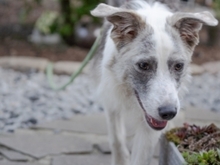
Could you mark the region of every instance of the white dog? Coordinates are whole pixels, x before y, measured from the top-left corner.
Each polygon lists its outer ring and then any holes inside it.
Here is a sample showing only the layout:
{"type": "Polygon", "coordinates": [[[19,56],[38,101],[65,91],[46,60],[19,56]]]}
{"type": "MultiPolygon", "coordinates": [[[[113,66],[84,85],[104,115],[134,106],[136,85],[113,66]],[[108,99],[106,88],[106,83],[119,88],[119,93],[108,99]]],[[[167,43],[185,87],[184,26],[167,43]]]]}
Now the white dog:
{"type": "Polygon", "coordinates": [[[106,112],[107,117],[110,141],[112,152],[112,165],[149,165],[154,149],[162,130],[166,127],[168,121],[174,118],[178,112],[180,108],[179,96],[189,78],[189,65],[193,51],[199,40],[198,32],[201,28],[203,23],[207,25],[214,26],[219,23],[209,12],[193,13],[173,13],[165,5],[158,2],[150,3],[137,0],[126,3],[119,8],[103,4],[98,5],[90,14],[99,17],[105,17],[107,21],[104,28],[98,54],[93,66],[96,67],[97,79],[99,83],[98,89],[99,99],[106,112]],[[131,158],[129,151],[126,146],[126,134],[123,122],[126,116],[129,116],[135,130],[134,138],[131,151],[131,158]]]}

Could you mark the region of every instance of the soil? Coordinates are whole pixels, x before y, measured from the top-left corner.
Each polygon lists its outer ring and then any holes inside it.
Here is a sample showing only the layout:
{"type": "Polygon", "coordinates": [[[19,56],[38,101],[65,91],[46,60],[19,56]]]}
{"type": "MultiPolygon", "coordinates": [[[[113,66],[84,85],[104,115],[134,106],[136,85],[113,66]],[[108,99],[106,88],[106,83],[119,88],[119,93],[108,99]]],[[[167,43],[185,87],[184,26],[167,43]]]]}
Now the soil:
{"type": "Polygon", "coordinates": [[[74,46],[72,47],[63,44],[50,46],[48,45],[36,45],[24,40],[13,39],[9,37],[8,38],[0,40],[0,56],[24,56],[39,57],[43,57],[48,59],[52,61],[82,61],[86,55],[88,51],[87,49],[82,48],[74,46]]]}
{"type": "MultiPolygon", "coordinates": [[[[54,0],[44,0],[42,5],[40,6],[35,3],[31,3],[32,10],[27,16],[25,20],[25,24],[21,24],[20,16],[24,8],[24,0],[17,1],[11,0],[0,0],[0,56],[23,56],[44,57],[53,61],[79,61],[83,60],[89,50],[87,49],[74,46],[68,46],[64,44],[56,45],[52,46],[44,45],[36,45],[32,43],[28,42],[28,37],[31,33],[33,27],[36,20],[45,9],[50,10],[54,10],[58,11],[59,9],[58,5],[56,4],[54,0]]],[[[212,61],[220,60],[220,47],[217,46],[213,47],[209,47],[204,45],[199,45],[196,49],[193,58],[193,62],[197,64],[201,64],[205,62],[212,61]]]]}
{"type": "Polygon", "coordinates": [[[216,61],[220,61],[220,47],[217,46],[213,47],[202,45],[198,45],[200,46],[197,46],[194,53],[192,58],[192,62],[196,64],[202,64],[208,62],[216,61]]]}

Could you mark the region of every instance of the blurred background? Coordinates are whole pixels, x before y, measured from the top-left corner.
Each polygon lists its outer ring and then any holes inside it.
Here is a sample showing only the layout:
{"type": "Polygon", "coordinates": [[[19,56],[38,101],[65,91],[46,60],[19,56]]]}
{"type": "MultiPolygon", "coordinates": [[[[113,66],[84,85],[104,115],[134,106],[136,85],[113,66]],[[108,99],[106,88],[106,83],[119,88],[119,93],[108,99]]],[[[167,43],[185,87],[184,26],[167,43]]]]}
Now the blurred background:
{"type": "MultiPolygon", "coordinates": [[[[96,31],[101,25],[102,21],[91,16],[89,12],[92,9],[99,3],[105,0],[15,0],[0,0],[0,56],[27,56],[44,57],[54,61],[64,60],[79,61],[83,59],[94,40],[96,31]]],[[[220,60],[219,50],[220,46],[219,34],[220,29],[219,26],[214,28],[204,27],[201,33],[201,41],[194,54],[193,58],[193,62],[199,64],[210,61],[220,60]]],[[[182,0],[183,6],[181,9],[192,11],[205,10],[209,10],[214,13],[218,18],[220,15],[220,0],[182,0]]]]}
{"type": "Polygon", "coordinates": [[[13,56],[28,56],[45,57],[54,61],[61,60],[72,60],[81,61],[85,56],[95,38],[93,34],[95,29],[100,26],[101,21],[90,16],[90,12],[101,0],[84,0],[80,1],[76,0],[21,0],[17,1],[11,0],[0,0],[0,40],[1,44],[0,51],[1,57],[2,55],[13,56]]]}
{"type": "MultiPolygon", "coordinates": [[[[67,119],[76,114],[85,114],[103,111],[101,107],[95,103],[91,94],[95,92],[91,85],[89,77],[85,74],[80,75],[75,82],[62,91],[54,91],[48,86],[48,82],[46,78],[45,71],[49,61],[56,62],[54,72],[60,74],[54,77],[55,81],[60,85],[68,81],[69,75],[79,67],[80,63],[85,57],[94,41],[102,24],[102,20],[91,16],[90,12],[98,3],[107,1],[101,0],[0,0],[0,132],[12,132],[18,128],[28,127],[43,122],[58,119],[67,119]]],[[[197,47],[193,55],[193,75],[192,82],[189,86],[189,91],[183,99],[183,107],[193,106],[220,113],[220,25],[213,27],[204,26],[200,34],[200,43],[197,47]]],[[[182,11],[197,12],[207,10],[214,14],[216,18],[220,19],[220,0],[181,0],[180,8],[182,11]]],[[[108,3],[114,3],[114,0],[108,0],[108,3]]],[[[162,1],[173,2],[170,0],[160,0],[162,1]]]]}
{"type": "MultiPolygon", "coordinates": [[[[108,143],[106,124],[103,110],[94,99],[95,90],[91,80],[91,76],[86,69],[77,77],[73,83],[63,90],[58,91],[52,90],[48,84],[48,80],[45,73],[49,62],[54,62],[54,82],[59,86],[69,81],[70,75],[76,71],[87,54],[96,37],[99,33],[103,20],[95,18],[90,15],[90,11],[101,2],[107,2],[111,4],[119,3],[126,0],[0,0],[0,165],[72,165],[78,161],[80,162],[75,164],[85,165],[81,161],[91,165],[96,165],[101,161],[106,159],[109,163],[103,162],[103,164],[110,164],[110,150],[108,143]]],[[[185,96],[181,98],[181,104],[182,110],[176,118],[173,125],[180,126],[184,121],[191,124],[206,125],[214,122],[220,128],[220,25],[213,27],[204,26],[200,33],[200,43],[196,48],[192,58],[192,81],[187,85],[188,91],[185,96]]],[[[190,12],[209,11],[220,21],[220,0],[180,0],[180,10],[190,12]]],[[[158,0],[176,6],[173,2],[179,0],[158,0]]],[[[158,160],[154,159],[153,165],[157,165],[158,160]]]]}

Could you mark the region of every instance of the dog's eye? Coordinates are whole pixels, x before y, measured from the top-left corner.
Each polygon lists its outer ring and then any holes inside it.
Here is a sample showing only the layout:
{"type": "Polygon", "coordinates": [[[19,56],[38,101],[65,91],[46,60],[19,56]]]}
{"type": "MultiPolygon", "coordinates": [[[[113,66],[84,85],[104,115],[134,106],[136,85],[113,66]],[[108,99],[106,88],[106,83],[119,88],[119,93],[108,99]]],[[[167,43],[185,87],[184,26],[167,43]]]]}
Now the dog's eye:
{"type": "Polygon", "coordinates": [[[175,71],[177,71],[179,72],[183,70],[184,64],[182,63],[177,63],[177,65],[176,63],[174,67],[175,71]]]}
{"type": "Polygon", "coordinates": [[[142,62],[138,64],[139,68],[142,70],[150,70],[150,64],[145,62],[142,62]]]}

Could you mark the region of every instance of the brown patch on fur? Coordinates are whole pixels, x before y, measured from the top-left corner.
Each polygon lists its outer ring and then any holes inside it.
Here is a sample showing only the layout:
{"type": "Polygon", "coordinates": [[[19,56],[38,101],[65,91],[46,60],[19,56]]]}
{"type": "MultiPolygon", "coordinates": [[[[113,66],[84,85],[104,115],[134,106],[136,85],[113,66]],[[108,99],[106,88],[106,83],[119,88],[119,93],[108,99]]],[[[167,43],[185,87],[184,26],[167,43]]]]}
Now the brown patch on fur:
{"type": "Polygon", "coordinates": [[[199,33],[198,35],[200,28],[201,30],[201,22],[199,20],[187,18],[185,19],[183,19],[178,22],[175,26],[179,31],[180,35],[180,36],[182,39],[190,49],[194,49],[194,48],[199,42],[199,33]]]}
{"type": "Polygon", "coordinates": [[[107,67],[111,70],[113,66],[116,62],[116,60],[115,56],[112,56],[112,57],[109,61],[107,65],[107,67]]]}
{"type": "Polygon", "coordinates": [[[111,36],[116,45],[119,51],[119,49],[120,49],[137,37],[140,31],[144,29],[146,25],[144,21],[142,20],[140,16],[133,12],[119,12],[107,17],[107,20],[113,24],[114,25],[113,29],[111,33],[111,36]]]}

